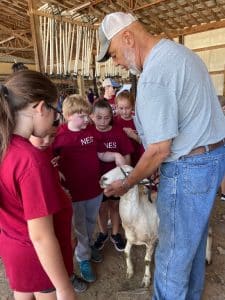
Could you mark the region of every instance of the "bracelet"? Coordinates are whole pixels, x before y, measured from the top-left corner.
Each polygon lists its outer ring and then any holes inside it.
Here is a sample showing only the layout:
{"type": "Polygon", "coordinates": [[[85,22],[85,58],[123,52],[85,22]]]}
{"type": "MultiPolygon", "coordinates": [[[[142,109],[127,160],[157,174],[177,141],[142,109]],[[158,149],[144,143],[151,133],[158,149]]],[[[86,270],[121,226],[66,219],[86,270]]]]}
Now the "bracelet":
{"type": "Polygon", "coordinates": [[[122,180],[122,185],[126,190],[127,191],[132,187],[129,183],[128,185],[126,178],[122,180]]]}

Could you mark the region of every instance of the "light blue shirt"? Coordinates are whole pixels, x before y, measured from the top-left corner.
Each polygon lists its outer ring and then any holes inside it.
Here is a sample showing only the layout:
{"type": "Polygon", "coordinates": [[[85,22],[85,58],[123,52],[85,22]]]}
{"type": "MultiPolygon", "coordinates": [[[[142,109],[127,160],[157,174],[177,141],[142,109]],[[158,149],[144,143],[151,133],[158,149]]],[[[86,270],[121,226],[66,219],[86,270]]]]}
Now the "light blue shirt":
{"type": "Polygon", "coordinates": [[[135,124],[142,141],[145,148],[151,144],[167,140],[172,139],[171,154],[166,161],[173,161],[184,155],[189,153],[192,149],[202,146],[215,143],[221,140],[225,137],[225,119],[214,88],[206,67],[200,57],[186,47],[169,40],[161,39],[153,48],[145,61],[141,75],[138,82],[137,92],[135,124]]]}

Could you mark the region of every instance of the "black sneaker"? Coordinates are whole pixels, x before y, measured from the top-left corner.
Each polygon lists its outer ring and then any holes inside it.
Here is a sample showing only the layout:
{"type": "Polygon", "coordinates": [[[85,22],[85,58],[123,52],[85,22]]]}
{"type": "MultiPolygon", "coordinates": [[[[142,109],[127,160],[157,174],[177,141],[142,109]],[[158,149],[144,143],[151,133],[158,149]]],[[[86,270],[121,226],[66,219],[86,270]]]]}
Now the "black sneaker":
{"type": "Polygon", "coordinates": [[[116,250],[120,252],[124,251],[126,244],[126,242],[118,232],[116,235],[112,235],[111,234],[110,239],[113,243],[116,250]]]}
{"type": "Polygon", "coordinates": [[[87,284],[83,279],[79,277],[75,274],[73,274],[71,281],[74,288],[75,292],[80,293],[81,293],[87,290],[87,284]]]}
{"type": "Polygon", "coordinates": [[[224,201],[225,201],[225,194],[222,193],[221,196],[221,200],[224,201]]]}
{"type": "Polygon", "coordinates": [[[96,263],[101,263],[103,261],[103,257],[99,250],[94,247],[96,246],[91,246],[91,261],[95,262],[96,263]]]}
{"type": "Polygon", "coordinates": [[[104,249],[103,248],[105,243],[108,239],[108,237],[109,239],[108,234],[103,234],[101,231],[98,235],[98,236],[94,244],[94,248],[98,250],[104,249]]]}

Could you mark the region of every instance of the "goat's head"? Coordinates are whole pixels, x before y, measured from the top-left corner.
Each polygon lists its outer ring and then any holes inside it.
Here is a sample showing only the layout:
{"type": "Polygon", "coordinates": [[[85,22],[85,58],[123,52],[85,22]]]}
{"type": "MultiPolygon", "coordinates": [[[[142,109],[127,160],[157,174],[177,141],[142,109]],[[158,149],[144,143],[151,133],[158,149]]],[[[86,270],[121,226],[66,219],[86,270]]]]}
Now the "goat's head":
{"type": "Polygon", "coordinates": [[[102,176],[100,180],[100,184],[101,188],[105,188],[115,180],[124,179],[133,169],[134,168],[128,165],[124,165],[120,167],[115,167],[115,168],[109,171],[102,176]]]}

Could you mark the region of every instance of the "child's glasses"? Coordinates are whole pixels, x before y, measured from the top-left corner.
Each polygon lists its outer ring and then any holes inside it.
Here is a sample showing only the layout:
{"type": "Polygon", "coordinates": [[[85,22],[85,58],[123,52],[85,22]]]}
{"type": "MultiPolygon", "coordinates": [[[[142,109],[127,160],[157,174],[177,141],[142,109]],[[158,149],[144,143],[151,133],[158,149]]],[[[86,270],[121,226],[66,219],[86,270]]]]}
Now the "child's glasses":
{"type": "MultiPolygon", "coordinates": [[[[52,105],[48,103],[45,103],[45,104],[47,107],[48,108],[53,110],[54,112],[54,122],[52,123],[55,123],[59,121],[63,116],[62,112],[57,109],[57,108],[52,105]]],[[[33,106],[32,107],[32,108],[36,108],[37,107],[39,103],[37,103],[33,106]]]]}

